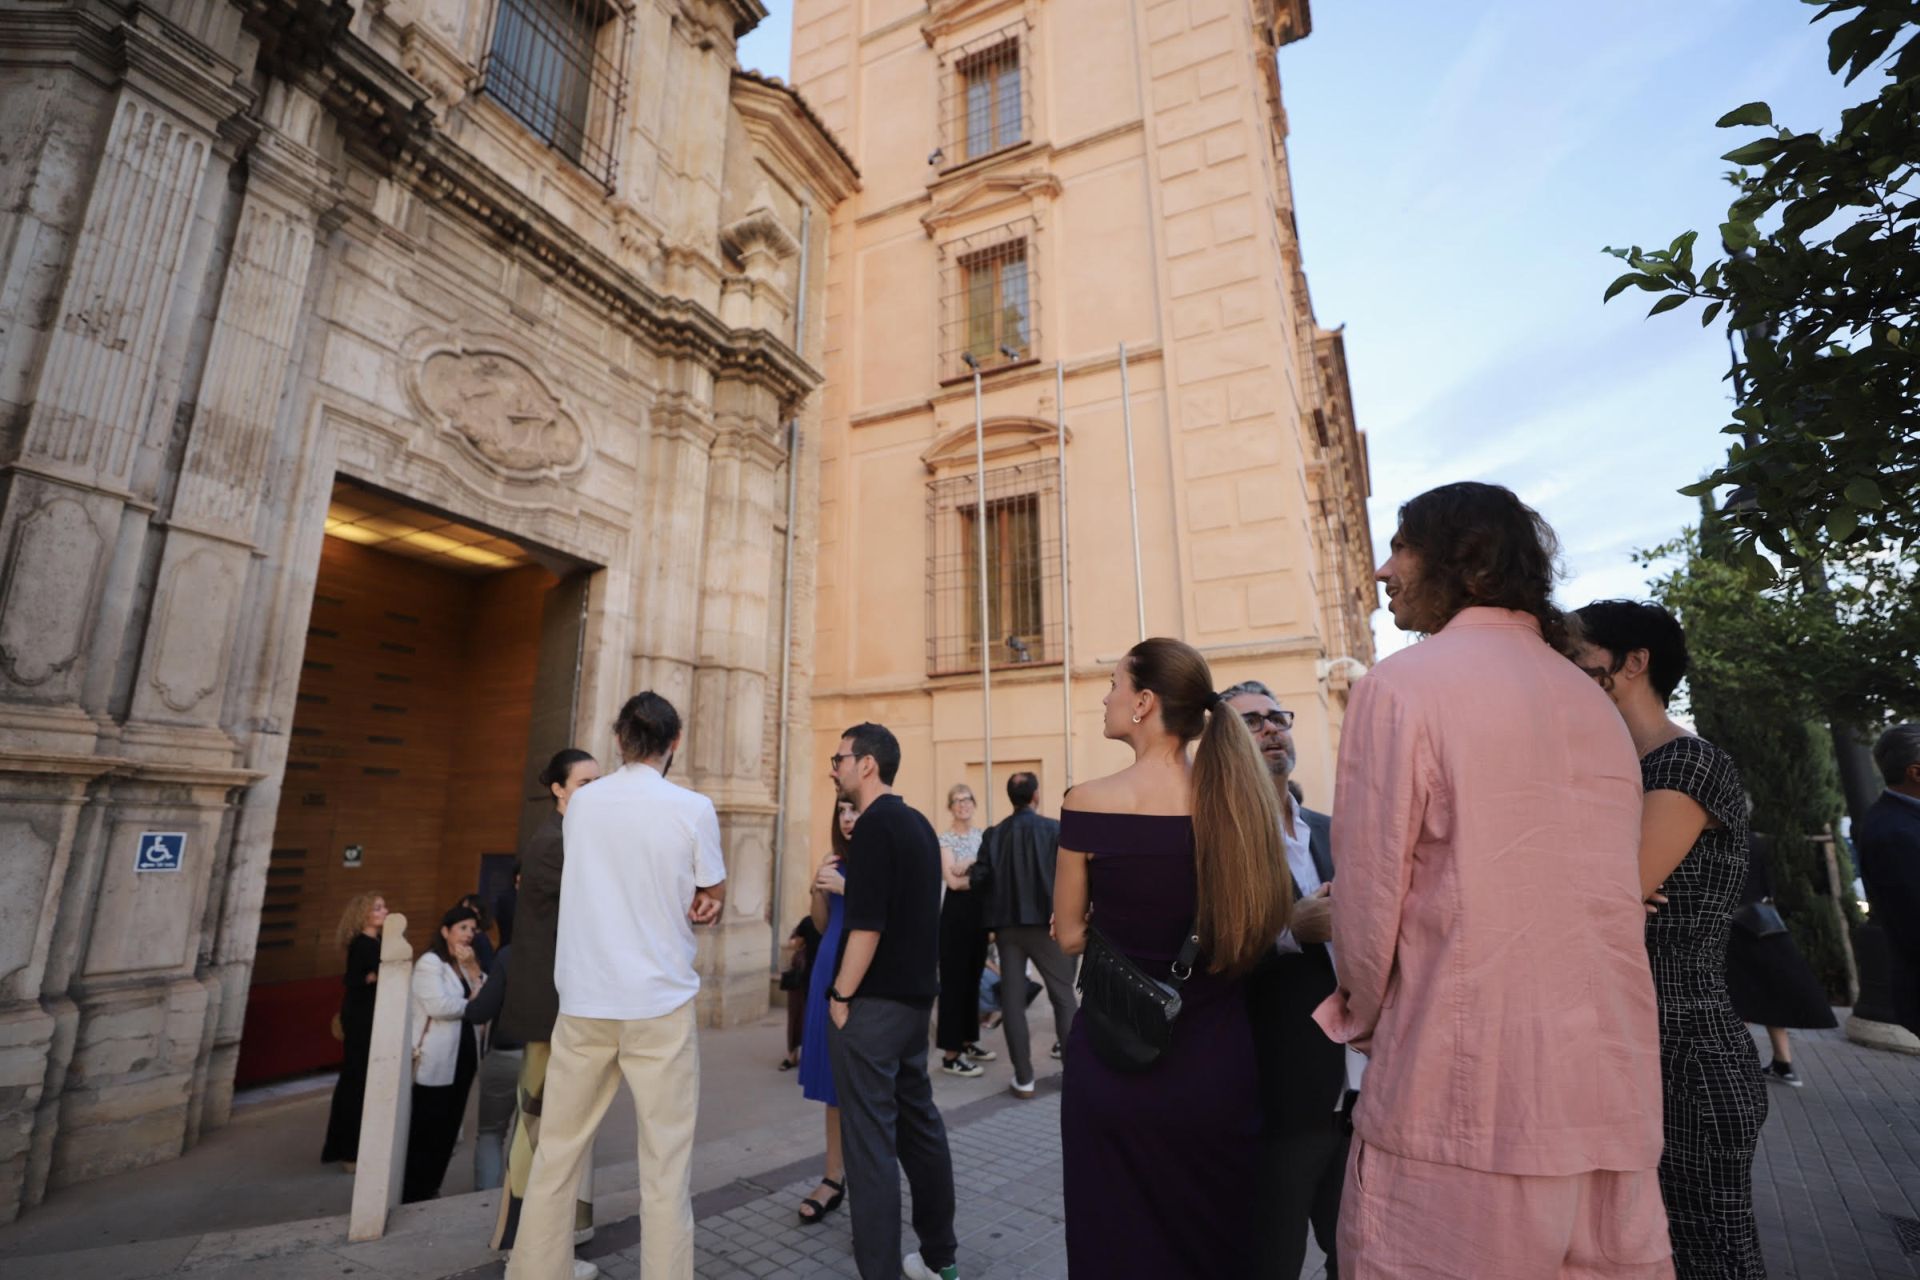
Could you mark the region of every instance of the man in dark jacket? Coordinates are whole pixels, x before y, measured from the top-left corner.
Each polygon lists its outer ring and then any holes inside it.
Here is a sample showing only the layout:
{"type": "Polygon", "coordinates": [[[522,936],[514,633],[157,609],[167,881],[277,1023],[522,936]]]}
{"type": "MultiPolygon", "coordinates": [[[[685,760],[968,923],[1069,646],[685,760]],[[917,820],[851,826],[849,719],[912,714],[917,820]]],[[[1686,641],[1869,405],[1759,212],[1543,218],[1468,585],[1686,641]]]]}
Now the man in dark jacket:
{"type": "Polygon", "coordinates": [[[1260,749],[1283,805],[1283,840],[1294,881],[1296,904],[1290,928],[1250,976],[1246,987],[1265,1115],[1259,1162],[1257,1276],[1295,1280],[1302,1271],[1308,1226],[1328,1259],[1327,1274],[1337,1275],[1336,1228],[1351,1132],[1345,1048],[1329,1039],[1310,1015],[1336,987],[1327,892],[1334,873],[1330,852],[1329,819],[1296,803],[1287,788],[1297,756],[1290,732],[1293,719],[1264,684],[1250,680],[1223,692],[1229,709],[1243,718],[1260,749]]]}
{"type": "Polygon", "coordinates": [[[1920,1036],[1920,723],[1906,723],[1887,730],[1877,742],[1873,752],[1887,788],[1853,828],[1853,840],[1859,854],[1860,872],[1866,886],[1872,922],[1884,930],[1889,944],[1891,999],[1898,1023],[1920,1036]]]}
{"type": "Polygon", "coordinates": [[[1007,779],[1007,792],[1015,812],[985,832],[979,857],[969,871],[974,893],[979,894],[983,925],[996,934],[1000,968],[1003,1026],[1015,1077],[1010,1089],[1017,1098],[1033,1099],[1036,1085],[1026,1007],[1026,970],[1029,959],[1038,968],[1054,1012],[1056,1043],[1065,1043],[1077,1007],[1073,964],[1049,934],[1060,823],[1038,814],[1035,804],[1039,783],[1033,772],[1017,772],[1007,779]]]}

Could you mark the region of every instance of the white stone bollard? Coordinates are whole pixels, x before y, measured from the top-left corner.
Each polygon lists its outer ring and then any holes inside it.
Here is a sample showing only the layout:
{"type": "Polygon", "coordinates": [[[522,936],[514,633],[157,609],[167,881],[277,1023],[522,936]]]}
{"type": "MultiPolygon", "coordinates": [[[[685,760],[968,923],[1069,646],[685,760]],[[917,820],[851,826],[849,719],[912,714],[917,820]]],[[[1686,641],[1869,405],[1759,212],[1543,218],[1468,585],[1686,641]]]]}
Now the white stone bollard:
{"type": "Polygon", "coordinates": [[[399,1203],[406,1160],[411,1106],[412,1068],[411,979],[413,952],[405,937],[406,918],[391,912],[383,925],[380,967],[349,1227],[349,1241],[359,1242],[383,1237],[391,1210],[399,1203]]]}

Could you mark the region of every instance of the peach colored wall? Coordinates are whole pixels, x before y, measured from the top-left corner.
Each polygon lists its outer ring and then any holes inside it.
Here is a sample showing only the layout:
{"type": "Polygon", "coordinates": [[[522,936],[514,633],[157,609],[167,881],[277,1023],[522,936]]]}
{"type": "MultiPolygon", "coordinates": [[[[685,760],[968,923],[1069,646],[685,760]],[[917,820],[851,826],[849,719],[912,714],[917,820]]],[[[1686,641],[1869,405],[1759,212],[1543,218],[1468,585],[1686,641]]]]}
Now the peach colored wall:
{"type": "MultiPolygon", "coordinates": [[[[1041,773],[1041,807],[1057,813],[1068,771],[1083,779],[1124,764],[1124,751],[1100,737],[1100,706],[1112,663],[1137,637],[1118,344],[1127,343],[1147,631],[1183,637],[1207,651],[1219,683],[1263,678],[1298,712],[1299,779],[1315,803],[1329,805],[1344,680],[1318,677],[1331,632],[1365,634],[1359,595],[1370,550],[1321,556],[1330,526],[1316,499],[1357,512],[1366,470],[1339,362],[1326,358],[1299,267],[1270,33],[1281,20],[1271,0],[1012,0],[795,0],[793,79],[860,165],[863,189],[834,212],[828,269],[813,754],[824,760],[844,726],[866,718],[888,723],[903,742],[900,790],[942,825],[945,788],[964,778],[1004,816],[1004,775],[1021,766],[1041,773]],[[970,446],[928,462],[934,443],[973,424],[972,386],[947,381],[939,347],[944,245],[1020,219],[1034,220],[1027,251],[1037,324],[1036,365],[992,371],[982,380],[986,419],[1055,421],[1055,361],[1064,362],[1072,624],[1072,726],[1064,726],[1058,662],[994,672],[994,777],[983,778],[979,677],[927,674],[927,482],[973,472],[970,446]],[[1024,143],[957,168],[929,164],[955,48],[1021,23],[1029,107],[1024,143]],[[1344,453],[1333,459],[1311,432],[1314,409],[1326,410],[1344,453]]],[[[1056,456],[1050,435],[988,464],[1056,456]]],[[[788,873],[789,915],[798,909],[796,872],[788,873]]]]}

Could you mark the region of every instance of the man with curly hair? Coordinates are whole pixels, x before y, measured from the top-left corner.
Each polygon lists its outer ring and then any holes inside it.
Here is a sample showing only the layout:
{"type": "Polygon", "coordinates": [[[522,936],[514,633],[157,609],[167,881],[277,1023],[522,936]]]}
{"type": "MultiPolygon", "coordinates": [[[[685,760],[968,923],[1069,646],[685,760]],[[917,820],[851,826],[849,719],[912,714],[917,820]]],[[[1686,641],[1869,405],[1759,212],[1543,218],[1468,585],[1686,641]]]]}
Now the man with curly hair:
{"type": "Polygon", "coordinates": [[[1344,722],[1331,844],[1340,872],[1332,896],[1339,988],[1314,1015],[1334,1039],[1371,1053],[1341,1205],[1337,1247],[1348,1280],[1416,1274],[1473,1277],[1670,1277],[1674,1272],[1656,1171],[1663,1141],[1655,996],[1645,949],[1638,863],[1641,802],[1639,764],[1623,722],[1599,689],[1560,653],[1566,627],[1550,600],[1556,545],[1550,528],[1506,488],[1458,482],[1418,496],[1402,506],[1389,560],[1377,571],[1397,626],[1429,637],[1385,659],[1355,685],[1344,722]]]}

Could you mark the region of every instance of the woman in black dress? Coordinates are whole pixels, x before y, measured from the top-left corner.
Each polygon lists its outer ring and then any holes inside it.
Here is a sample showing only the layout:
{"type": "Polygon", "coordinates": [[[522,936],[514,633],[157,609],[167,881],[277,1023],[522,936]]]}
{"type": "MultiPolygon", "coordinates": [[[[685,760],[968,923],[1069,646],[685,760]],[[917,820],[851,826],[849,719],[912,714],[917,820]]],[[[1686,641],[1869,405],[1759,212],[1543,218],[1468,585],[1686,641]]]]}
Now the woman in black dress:
{"type": "Polygon", "coordinates": [[[1727,981],[1733,1007],[1741,1020],[1766,1028],[1773,1057],[1766,1069],[1766,1081],[1799,1088],[1803,1082],[1793,1067],[1789,1029],[1833,1029],[1838,1025],[1826,991],[1775,913],[1763,909],[1772,907],[1772,888],[1768,869],[1767,836],[1749,833],[1750,863],[1747,881],[1734,915],[1727,951],[1727,981]]]}
{"type": "Polygon", "coordinates": [[[337,939],[346,950],[343,998],[339,1015],[345,1054],[332,1100],[322,1157],[323,1162],[339,1161],[351,1172],[356,1164],[380,958],[380,931],[389,912],[382,893],[367,891],[350,900],[337,927],[337,939]]]}
{"type": "Polygon", "coordinates": [[[1248,730],[1214,693],[1208,665],[1195,649],[1178,641],[1156,637],[1134,647],[1118,666],[1106,702],[1104,734],[1132,746],[1136,762],[1120,772],[1074,788],[1062,814],[1055,896],[1056,937],[1070,956],[1085,951],[1090,927],[1151,976],[1166,976],[1190,933],[1198,933],[1201,954],[1180,992],[1182,1002],[1170,1046],[1143,1072],[1120,1071],[1096,1054],[1083,1006],[1066,1043],[1062,1122],[1067,1253],[1071,1275],[1209,1279],[1253,1273],[1255,1142],[1262,1119],[1242,978],[1288,923],[1291,887],[1281,842],[1279,801],[1248,730]]]}
{"type": "Polygon", "coordinates": [[[1728,755],[1671,720],[1666,707],[1688,664],[1685,637],[1676,619],[1656,605],[1602,600],[1579,611],[1574,660],[1600,683],[1622,714],[1641,759],[1645,800],[1640,858],[1642,888],[1654,909],[1647,922],[1647,943],[1659,1006],[1665,1141],[1659,1172],[1678,1280],[1761,1280],[1765,1275],[1753,1210],[1751,1170],[1757,1138],[1769,1108],[1754,1043],[1728,997],[1726,962],[1731,918],[1748,876],[1747,807],[1742,779],[1728,755]]]}

